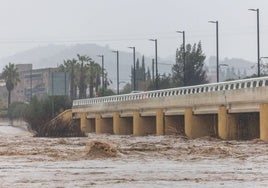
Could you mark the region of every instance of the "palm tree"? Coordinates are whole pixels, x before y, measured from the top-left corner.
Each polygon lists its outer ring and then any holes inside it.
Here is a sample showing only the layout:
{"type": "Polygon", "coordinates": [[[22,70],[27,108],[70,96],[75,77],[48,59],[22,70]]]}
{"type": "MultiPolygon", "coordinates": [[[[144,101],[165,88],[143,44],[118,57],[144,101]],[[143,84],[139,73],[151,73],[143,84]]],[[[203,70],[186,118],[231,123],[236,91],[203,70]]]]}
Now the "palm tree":
{"type": "Polygon", "coordinates": [[[80,64],[79,77],[79,81],[78,85],[79,91],[79,98],[86,98],[86,93],[87,85],[86,80],[88,68],[89,67],[83,64],[86,62],[88,62],[92,59],[85,55],[83,56],[81,56],[78,54],[77,53],[78,61],[82,63],[80,64]]]}
{"type": "Polygon", "coordinates": [[[6,83],[6,87],[8,91],[8,107],[10,106],[11,100],[11,92],[18,83],[19,81],[20,83],[19,75],[17,71],[17,67],[16,69],[15,64],[9,63],[9,64],[5,66],[2,73],[2,77],[5,81],[6,83]]]}
{"type": "Polygon", "coordinates": [[[60,70],[65,72],[69,72],[70,74],[70,96],[71,100],[75,99],[77,97],[76,94],[78,82],[78,70],[79,64],[78,64],[76,59],[68,59],[63,61],[65,62],[59,66],[60,70]]]}
{"type": "Polygon", "coordinates": [[[101,78],[100,80],[101,72],[101,66],[93,61],[94,60],[90,60],[89,63],[90,64],[87,64],[89,70],[88,75],[89,73],[88,77],[89,81],[88,79],[89,85],[89,94],[90,96],[88,97],[92,98],[94,96],[93,94],[94,88],[95,86],[95,91],[98,92],[99,85],[101,84],[101,78]]]}
{"type": "MultiPolygon", "coordinates": [[[[64,60],[64,63],[60,65],[60,69],[61,71],[70,72],[71,83],[70,84],[70,95],[72,99],[76,98],[76,89],[78,86],[79,90],[79,98],[86,98],[87,96],[87,87],[89,87],[89,97],[93,98],[94,94],[94,87],[96,92],[98,92],[101,81],[100,76],[101,78],[101,66],[93,61],[91,58],[85,55],[81,56],[82,55],[77,54],[78,60],[74,59],[70,60],[71,59],[64,60]]],[[[106,82],[106,87],[104,87],[105,89],[109,85],[109,81],[107,79],[106,82]]]]}

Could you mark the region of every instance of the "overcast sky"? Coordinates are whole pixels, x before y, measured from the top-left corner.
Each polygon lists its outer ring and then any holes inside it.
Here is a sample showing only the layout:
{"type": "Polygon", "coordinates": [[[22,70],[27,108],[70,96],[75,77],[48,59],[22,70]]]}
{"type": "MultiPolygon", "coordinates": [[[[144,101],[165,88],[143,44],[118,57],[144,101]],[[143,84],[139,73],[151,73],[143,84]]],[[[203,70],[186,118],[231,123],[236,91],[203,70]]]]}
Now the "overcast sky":
{"type": "Polygon", "coordinates": [[[182,35],[175,32],[177,30],[186,30],[186,43],[202,42],[204,52],[208,57],[216,54],[215,25],[207,22],[210,20],[219,20],[219,30],[220,58],[229,57],[241,58],[255,62],[257,57],[256,46],[257,41],[256,28],[256,12],[248,11],[249,8],[260,8],[260,28],[261,56],[268,56],[268,0],[0,0],[0,57],[5,57],[30,48],[38,46],[46,45],[51,43],[55,44],[94,43],[102,45],[108,45],[112,48],[122,51],[132,51],[126,46],[136,46],[137,51],[148,56],[154,56],[154,43],[147,40],[150,38],[158,38],[158,53],[160,57],[174,56],[176,48],[182,43],[182,35]]]}

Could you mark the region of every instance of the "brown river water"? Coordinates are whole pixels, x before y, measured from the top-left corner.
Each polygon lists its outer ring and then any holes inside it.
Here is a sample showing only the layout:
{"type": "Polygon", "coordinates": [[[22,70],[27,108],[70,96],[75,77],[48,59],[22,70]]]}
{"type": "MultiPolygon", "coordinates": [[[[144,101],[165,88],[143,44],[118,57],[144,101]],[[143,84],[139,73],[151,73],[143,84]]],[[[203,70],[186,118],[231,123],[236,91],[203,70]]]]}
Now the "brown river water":
{"type": "Polygon", "coordinates": [[[40,138],[34,137],[22,126],[8,126],[4,124],[0,126],[0,187],[23,187],[27,188],[36,187],[71,187],[125,187],[212,187],[230,187],[234,188],[257,187],[268,187],[268,144],[257,139],[246,141],[223,141],[219,139],[208,137],[197,139],[189,139],[183,136],[147,136],[143,137],[108,135],[102,135],[90,134],[86,137],[78,138],[40,138]]]}

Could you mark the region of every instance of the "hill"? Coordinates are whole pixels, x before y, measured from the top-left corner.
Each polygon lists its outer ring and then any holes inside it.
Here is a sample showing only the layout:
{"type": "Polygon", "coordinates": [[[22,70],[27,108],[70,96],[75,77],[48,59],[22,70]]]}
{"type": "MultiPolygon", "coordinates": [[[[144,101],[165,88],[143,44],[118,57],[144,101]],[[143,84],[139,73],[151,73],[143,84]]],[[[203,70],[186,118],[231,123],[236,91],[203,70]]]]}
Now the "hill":
{"type": "MultiPolygon", "coordinates": [[[[101,64],[101,58],[97,57],[99,55],[104,55],[104,66],[108,73],[109,77],[113,82],[112,87],[115,87],[116,79],[116,54],[112,53],[113,49],[108,46],[101,46],[94,44],[87,44],[65,45],[54,45],[50,45],[37,47],[21,52],[9,57],[0,59],[1,64],[4,65],[10,62],[17,64],[33,64],[33,69],[52,67],[56,67],[63,63],[63,59],[68,59],[77,58],[77,54],[89,56],[97,62],[101,64]]],[[[131,66],[133,66],[133,55],[131,49],[129,52],[119,51],[119,62],[120,82],[130,82],[130,78],[131,66]]],[[[159,73],[165,73],[170,72],[172,62],[165,60],[158,60],[163,64],[159,64],[159,73]]],[[[151,58],[145,56],[145,66],[151,68],[152,64],[151,62],[151,58]]],[[[136,54],[136,58],[139,58],[141,63],[141,56],[143,55],[137,52],[136,54]]]]}

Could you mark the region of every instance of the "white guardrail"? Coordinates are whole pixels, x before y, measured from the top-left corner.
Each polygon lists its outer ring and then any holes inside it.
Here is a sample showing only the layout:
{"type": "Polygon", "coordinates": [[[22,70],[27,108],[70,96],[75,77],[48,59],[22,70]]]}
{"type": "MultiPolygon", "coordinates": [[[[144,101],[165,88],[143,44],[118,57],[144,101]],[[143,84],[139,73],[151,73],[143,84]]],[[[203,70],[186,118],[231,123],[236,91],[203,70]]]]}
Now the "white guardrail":
{"type": "Polygon", "coordinates": [[[185,95],[201,93],[213,92],[218,91],[231,90],[249,88],[260,87],[264,87],[268,86],[268,77],[261,77],[257,78],[245,79],[240,80],[224,82],[214,83],[210,84],[198,85],[186,87],[182,87],[174,88],[159,90],[147,91],[138,93],[134,93],[104,97],[92,98],[74,100],[73,103],[73,107],[74,107],[97,104],[103,103],[122,102],[126,101],[141,100],[153,98],[166,97],[185,95]]]}

